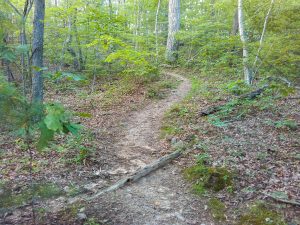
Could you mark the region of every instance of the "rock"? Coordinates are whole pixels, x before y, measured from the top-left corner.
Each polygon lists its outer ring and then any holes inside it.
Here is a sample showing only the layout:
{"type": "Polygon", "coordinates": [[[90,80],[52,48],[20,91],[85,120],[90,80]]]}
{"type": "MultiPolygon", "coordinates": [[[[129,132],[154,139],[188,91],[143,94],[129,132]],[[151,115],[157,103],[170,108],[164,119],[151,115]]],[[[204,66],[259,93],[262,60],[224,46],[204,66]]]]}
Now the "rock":
{"type": "Polygon", "coordinates": [[[168,135],[164,138],[168,141],[171,142],[171,141],[173,137],[172,135],[168,135]]]}
{"type": "Polygon", "coordinates": [[[92,183],[84,185],[83,189],[84,188],[86,190],[90,191],[94,191],[96,189],[97,185],[97,183],[92,183]]]}
{"type": "Polygon", "coordinates": [[[177,139],[178,138],[174,137],[172,138],[171,139],[171,144],[174,145],[177,143],[177,139]]]}
{"type": "Polygon", "coordinates": [[[184,149],[184,145],[185,146],[183,141],[179,140],[181,141],[179,141],[174,144],[173,143],[173,148],[176,148],[174,149],[179,150],[184,149]]]}
{"type": "Polygon", "coordinates": [[[85,207],[81,207],[83,208],[80,208],[79,212],[82,213],[86,212],[85,211],[85,207]]]}
{"type": "Polygon", "coordinates": [[[86,220],[87,219],[87,215],[84,213],[78,213],[77,216],[79,220],[86,220]]]}
{"type": "Polygon", "coordinates": [[[67,193],[71,192],[70,191],[70,187],[68,186],[66,186],[62,189],[67,193]]]}

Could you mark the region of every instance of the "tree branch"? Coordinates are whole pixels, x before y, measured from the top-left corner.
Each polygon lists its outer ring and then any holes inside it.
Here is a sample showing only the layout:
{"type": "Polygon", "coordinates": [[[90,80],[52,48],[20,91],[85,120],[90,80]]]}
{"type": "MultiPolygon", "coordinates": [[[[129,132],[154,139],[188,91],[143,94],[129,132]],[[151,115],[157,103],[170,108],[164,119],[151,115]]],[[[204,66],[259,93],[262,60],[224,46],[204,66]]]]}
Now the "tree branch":
{"type": "MultiPolygon", "coordinates": [[[[260,40],[259,48],[258,49],[255,60],[253,66],[253,68],[255,68],[257,61],[258,61],[260,52],[262,49],[263,42],[266,31],[267,25],[268,20],[271,13],[271,11],[273,7],[274,1],[276,0],[271,0],[271,3],[269,9],[265,18],[264,24],[260,40]]],[[[256,68],[254,73],[253,76],[255,76],[258,70],[258,68],[256,68]]]]}
{"type": "Polygon", "coordinates": [[[12,7],[17,14],[22,17],[22,15],[19,11],[9,0],[5,0],[5,1],[8,5],[12,7]]]}
{"type": "Polygon", "coordinates": [[[285,203],[288,204],[297,205],[295,206],[300,206],[300,202],[298,202],[295,200],[288,200],[276,197],[267,193],[264,192],[260,192],[263,194],[268,197],[273,199],[279,202],[285,203]]]}

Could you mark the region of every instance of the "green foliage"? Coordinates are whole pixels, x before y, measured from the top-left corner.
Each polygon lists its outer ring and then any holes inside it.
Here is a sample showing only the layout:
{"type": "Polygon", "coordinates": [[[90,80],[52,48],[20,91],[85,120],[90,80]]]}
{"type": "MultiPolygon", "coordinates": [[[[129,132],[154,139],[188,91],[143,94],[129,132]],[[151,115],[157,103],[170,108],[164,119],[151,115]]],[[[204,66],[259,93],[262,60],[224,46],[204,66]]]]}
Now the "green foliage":
{"type": "Polygon", "coordinates": [[[96,219],[92,218],[90,218],[83,224],[86,225],[100,225],[100,223],[98,223],[96,219]]]}
{"type": "Polygon", "coordinates": [[[218,221],[222,221],[226,220],[226,214],[225,216],[226,208],[225,204],[218,199],[217,198],[213,198],[209,200],[208,206],[211,211],[211,213],[214,219],[218,221]]]}
{"type": "Polygon", "coordinates": [[[232,182],[233,178],[232,174],[225,168],[221,167],[209,167],[203,164],[203,161],[200,161],[200,162],[193,166],[188,168],[184,170],[185,177],[189,180],[193,182],[193,187],[195,191],[200,194],[201,194],[203,189],[210,189],[216,192],[217,192],[224,189],[224,188],[232,186],[233,184],[232,182]],[[201,191],[200,193],[199,192],[199,190],[201,191]]]}
{"type": "Polygon", "coordinates": [[[287,128],[285,129],[293,130],[297,130],[298,126],[298,125],[297,121],[290,119],[283,119],[285,120],[273,121],[271,120],[267,121],[267,125],[268,124],[275,127],[275,128],[282,129],[287,128]]]}
{"type": "MultiPolygon", "coordinates": [[[[179,53],[180,57],[179,61],[182,66],[194,69],[213,76],[218,74],[230,78],[237,80],[242,78],[242,47],[239,34],[232,33],[232,25],[237,5],[236,1],[228,0],[223,0],[212,3],[208,1],[204,1],[200,4],[196,4],[196,1],[188,0],[182,4],[182,27],[181,31],[177,36],[180,42],[184,44],[179,53]]],[[[267,25],[266,33],[259,56],[259,61],[253,70],[257,71],[255,79],[262,79],[269,76],[281,76],[286,78],[296,80],[300,78],[298,77],[300,55],[298,49],[300,44],[298,36],[299,36],[299,12],[300,5],[298,1],[292,0],[286,1],[279,1],[274,4],[267,25]]],[[[244,2],[245,18],[245,26],[250,57],[249,66],[252,67],[259,47],[259,43],[264,23],[265,18],[270,6],[270,1],[266,0],[248,0],[244,2]]]]}
{"type": "Polygon", "coordinates": [[[210,155],[206,153],[202,153],[204,154],[199,154],[196,156],[196,160],[197,164],[208,164],[211,160],[210,155]]]}
{"type": "Polygon", "coordinates": [[[231,82],[226,85],[226,90],[227,90],[231,93],[235,95],[239,95],[249,92],[251,90],[249,86],[245,84],[246,83],[242,80],[239,80],[231,82]]]}
{"type": "Polygon", "coordinates": [[[35,184],[31,187],[27,187],[22,190],[18,193],[13,192],[12,189],[4,186],[3,189],[3,194],[0,194],[0,209],[3,209],[15,206],[20,206],[25,203],[29,202],[32,198],[37,199],[47,199],[57,197],[61,195],[63,193],[61,189],[56,185],[52,183],[41,183],[39,184],[35,184]]]}
{"type": "Polygon", "coordinates": [[[159,81],[152,84],[148,87],[146,94],[147,97],[153,99],[161,99],[165,98],[169,89],[173,89],[176,88],[177,84],[178,83],[171,81],[167,80],[165,81],[159,81]]]}
{"type": "Polygon", "coordinates": [[[241,216],[237,225],[287,225],[282,217],[282,216],[275,211],[272,211],[267,208],[267,206],[261,203],[258,203],[258,204],[251,207],[247,213],[241,216]]]}
{"type": "Polygon", "coordinates": [[[37,130],[41,133],[37,144],[38,149],[42,149],[47,145],[49,141],[53,139],[55,133],[71,133],[76,135],[80,127],[79,125],[71,122],[71,114],[64,109],[62,105],[53,103],[49,104],[41,104],[37,102],[29,102],[9,83],[5,82],[3,78],[1,78],[0,89],[0,113],[2,120],[0,121],[0,125],[11,130],[21,130],[25,138],[29,138],[28,135],[34,135],[34,131],[37,130]]]}
{"type": "Polygon", "coordinates": [[[71,81],[77,81],[75,82],[81,81],[85,81],[85,78],[82,76],[78,74],[76,74],[69,72],[58,71],[58,72],[53,73],[49,73],[45,75],[43,75],[47,78],[51,79],[53,81],[57,81],[63,79],[65,79],[71,81]]]}
{"type": "Polygon", "coordinates": [[[41,149],[47,146],[48,142],[53,139],[54,134],[57,133],[63,133],[68,134],[69,132],[77,136],[78,132],[78,130],[82,127],[79,125],[71,122],[71,114],[65,110],[63,106],[59,104],[47,104],[46,106],[45,104],[44,116],[43,120],[40,121],[39,126],[41,134],[37,145],[38,148],[41,149]]]}

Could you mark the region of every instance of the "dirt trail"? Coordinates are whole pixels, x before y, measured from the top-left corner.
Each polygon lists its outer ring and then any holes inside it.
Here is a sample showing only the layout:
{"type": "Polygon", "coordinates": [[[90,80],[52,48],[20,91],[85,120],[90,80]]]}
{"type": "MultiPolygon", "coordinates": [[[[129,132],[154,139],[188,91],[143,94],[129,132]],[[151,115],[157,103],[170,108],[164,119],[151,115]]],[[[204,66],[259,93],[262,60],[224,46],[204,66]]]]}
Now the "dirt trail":
{"type": "MultiPolygon", "coordinates": [[[[105,224],[134,225],[188,224],[203,224],[207,225],[214,223],[207,221],[206,217],[202,213],[207,214],[204,204],[201,203],[199,199],[191,194],[189,188],[183,180],[180,173],[180,169],[175,165],[170,164],[164,168],[157,171],[133,184],[101,197],[94,202],[94,209],[97,214],[106,219],[105,224]]],[[[116,153],[127,162],[130,168],[118,168],[121,170],[134,170],[147,164],[155,160],[161,149],[159,138],[159,129],[164,113],[174,104],[182,100],[187,94],[191,87],[189,80],[176,74],[168,73],[168,75],[172,76],[181,81],[179,87],[170,94],[167,98],[153,103],[149,105],[142,110],[134,113],[125,124],[125,134],[123,139],[115,145],[116,153]]]]}
{"type": "Polygon", "coordinates": [[[134,170],[138,167],[144,166],[154,160],[157,157],[152,157],[161,151],[161,147],[159,144],[159,131],[161,123],[162,118],[164,114],[173,104],[182,100],[186,96],[190,89],[191,85],[188,79],[173,73],[169,73],[166,75],[172,76],[181,82],[177,89],[172,91],[172,93],[166,98],[162,100],[154,102],[143,109],[132,114],[125,124],[125,129],[126,129],[124,137],[120,142],[116,144],[115,148],[118,149],[118,153],[117,153],[120,157],[130,161],[130,165],[132,166],[131,170],[134,170]]]}

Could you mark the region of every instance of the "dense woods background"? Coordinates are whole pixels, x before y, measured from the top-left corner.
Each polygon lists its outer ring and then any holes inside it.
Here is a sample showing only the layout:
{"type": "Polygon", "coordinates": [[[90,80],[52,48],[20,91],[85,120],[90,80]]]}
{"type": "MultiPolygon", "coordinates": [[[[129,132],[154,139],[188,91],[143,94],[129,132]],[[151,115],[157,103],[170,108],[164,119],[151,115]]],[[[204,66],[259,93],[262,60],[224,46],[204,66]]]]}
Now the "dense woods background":
{"type": "MultiPolygon", "coordinates": [[[[161,127],[161,137],[171,148],[200,149],[190,161],[196,161],[193,166],[187,161],[183,165],[190,168],[183,173],[198,192],[203,194],[204,189],[226,189],[228,193],[218,198],[227,203],[232,213],[240,197],[242,204],[268,190],[269,197],[291,205],[292,209],[285,207],[283,217],[292,225],[300,221],[297,217],[299,202],[299,112],[300,52],[300,2],[296,0],[94,0],[0,0],[0,158],[1,156],[0,194],[16,180],[21,190],[28,187],[33,192],[35,181],[44,179],[55,171],[63,175],[65,166],[73,171],[72,178],[82,186],[74,169],[92,171],[99,161],[113,167],[116,160],[112,150],[99,150],[116,142],[113,134],[124,128],[112,128],[133,111],[139,109],[153,101],[164,99],[180,85],[180,78],[164,74],[166,70],[183,75],[191,81],[191,90],[184,101],[173,107],[164,117],[161,127]],[[222,174],[222,188],[212,186],[204,182],[215,178],[215,174],[222,174]],[[263,163],[286,172],[286,180],[280,178],[276,169],[266,172],[263,163]],[[238,171],[236,188],[230,180],[233,176],[226,169],[238,171]],[[250,189],[269,177],[274,179],[255,190],[250,189]],[[234,204],[230,205],[229,192],[236,193],[234,204]],[[48,160],[53,158],[55,166],[47,171],[48,160]],[[14,168],[15,164],[23,166],[16,166],[23,177],[15,175],[14,168]],[[18,162],[9,159],[25,157],[26,161],[18,162]],[[277,151],[291,158],[277,157],[277,151]],[[246,160],[249,164],[249,171],[242,166],[246,160]],[[241,194],[247,187],[247,197],[241,194]],[[253,162],[253,158],[259,158],[260,162],[253,162]],[[194,175],[201,170],[204,175],[194,175]],[[231,162],[227,155],[236,159],[231,162]],[[47,161],[43,167],[43,160],[47,161]]],[[[250,217],[260,211],[266,212],[255,222],[245,216],[238,224],[285,224],[281,218],[260,205],[250,211],[250,217]],[[272,216],[273,221],[265,223],[256,222],[272,216]]],[[[31,203],[33,219],[37,221],[33,199],[27,189],[26,197],[16,200],[9,197],[0,202],[0,209],[9,208],[26,201],[31,203]]],[[[224,217],[222,202],[213,198],[212,203],[207,203],[212,211],[217,210],[212,216],[217,220],[233,224],[237,217],[224,217]]],[[[45,191],[57,196],[54,185],[45,191]]],[[[58,186],[70,185],[59,179],[58,186]]],[[[16,194],[13,190],[8,196],[16,194]]]]}

